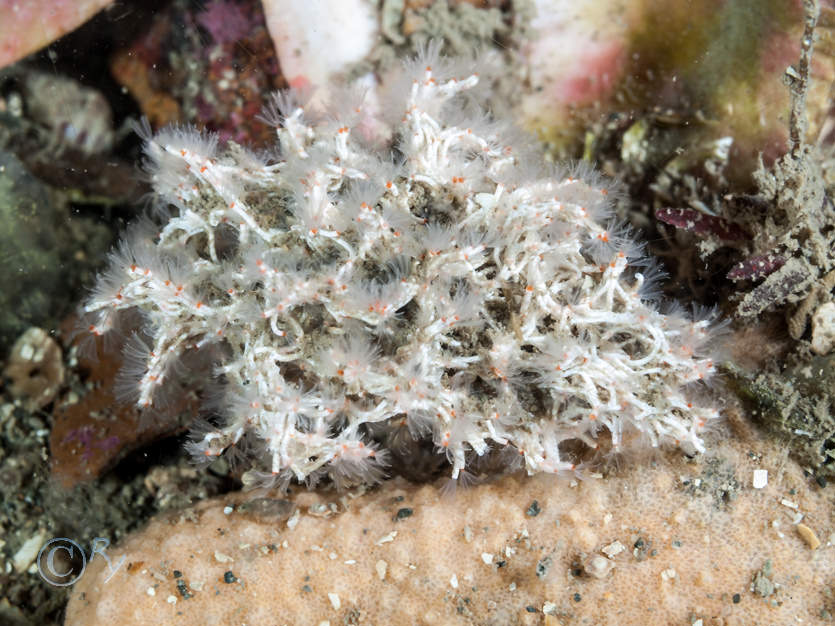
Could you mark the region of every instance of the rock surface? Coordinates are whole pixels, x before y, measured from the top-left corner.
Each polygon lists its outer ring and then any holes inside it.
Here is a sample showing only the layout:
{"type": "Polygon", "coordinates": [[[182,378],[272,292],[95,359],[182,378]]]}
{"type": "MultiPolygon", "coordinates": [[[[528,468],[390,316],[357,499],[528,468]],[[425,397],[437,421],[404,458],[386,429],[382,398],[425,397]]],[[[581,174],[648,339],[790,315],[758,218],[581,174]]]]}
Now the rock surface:
{"type": "Polygon", "coordinates": [[[653,463],[625,461],[606,478],[568,479],[513,476],[440,497],[437,485],[414,486],[397,479],[366,495],[302,493],[284,500],[259,494],[234,494],[203,502],[191,510],[154,520],[148,527],[107,552],[113,564],[126,557],[113,578],[103,558],[95,557],[74,589],[66,617],[66,625],[175,623],[180,624],[619,624],[753,624],[824,623],[835,609],[830,587],[835,571],[835,492],[808,479],[777,445],[759,438],[739,417],[731,417],[708,455],[693,460],[677,455],[658,456],[653,463]],[[796,526],[800,520],[823,541],[817,549],[811,549],[796,526]],[[753,470],[768,469],[769,481],[763,489],[752,488],[753,470]],[[595,561],[597,556],[612,561],[610,566],[595,561]]]}

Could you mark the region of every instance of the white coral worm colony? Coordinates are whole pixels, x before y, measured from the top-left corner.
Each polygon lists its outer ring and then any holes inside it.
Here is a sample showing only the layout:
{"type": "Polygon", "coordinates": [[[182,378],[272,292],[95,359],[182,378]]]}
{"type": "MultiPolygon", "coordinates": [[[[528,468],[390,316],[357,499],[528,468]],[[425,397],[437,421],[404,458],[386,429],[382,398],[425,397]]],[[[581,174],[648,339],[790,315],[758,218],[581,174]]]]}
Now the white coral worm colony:
{"type": "Polygon", "coordinates": [[[494,450],[510,451],[531,473],[574,469],[560,444],[578,441],[595,449],[603,431],[618,450],[631,432],[653,445],[676,444],[688,451],[703,450],[700,430],[718,414],[699,390],[713,372],[711,316],[694,319],[674,309],[662,314],[651,300],[652,283],[639,246],[611,221],[611,199],[601,179],[581,170],[567,172],[547,165],[534,142],[487,112],[478,77],[466,63],[442,59],[433,46],[404,69],[409,81],[393,88],[391,101],[375,124],[393,129],[393,139],[384,150],[370,138],[369,114],[361,98],[345,96],[324,112],[308,110],[286,95],[276,98],[279,153],[271,162],[232,145],[221,151],[213,138],[190,130],[166,130],[146,138],[147,167],[159,205],[170,205],[172,215],[160,229],[146,221],[130,231],[86,307],[94,333],[108,332],[127,308],[141,311],[145,326],[129,345],[139,405],[153,405],[173,365],[187,351],[221,345],[217,375],[224,387],[223,422],[196,437],[189,448],[211,458],[250,436],[252,471],[285,483],[293,478],[311,483],[328,474],[339,486],[382,478],[388,451],[369,435],[372,423],[427,438],[446,453],[456,479],[472,459],[494,450]]]}

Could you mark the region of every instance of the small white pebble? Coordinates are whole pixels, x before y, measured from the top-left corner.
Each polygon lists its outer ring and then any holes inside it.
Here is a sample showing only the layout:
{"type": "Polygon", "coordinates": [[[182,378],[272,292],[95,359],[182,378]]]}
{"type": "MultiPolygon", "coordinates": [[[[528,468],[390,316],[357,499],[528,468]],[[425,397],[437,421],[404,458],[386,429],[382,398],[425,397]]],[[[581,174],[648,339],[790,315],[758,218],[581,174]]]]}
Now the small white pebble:
{"type": "Polygon", "coordinates": [[[339,556],[334,552],[332,552],[328,554],[330,560],[334,560],[339,556]]]}
{"type": "Polygon", "coordinates": [[[169,604],[176,604],[177,600],[177,598],[173,595],[169,595],[166,600],[169,604]]]}
{"type": "Polygon", "coordinates": [[[343,562],[345,563],[343,564],[350,565],[356,564],[356,560],[350,559],[352,560],[347,560],[343,562]]]}
{"type": "Polygon", "coordinates": [[[516,590],[517,586],[515,582],[512,582],[509,586],[509,591],[513,592],[514,591],[516,590]]]}
{"type": "Polygon", "coordinates": [[[341,603],[339,595],[335,593],[328,593],[327,595],[334,610],[339,610],[341,606],[341,603]]]}
{"type": "Polygon", "coordinates": [[[291,517],[287,521],[287,525],[291,530],[295,528],[298,524],[300,517],[300,513],[299,509],[296,509],[291,517]]]}
{"type": "Polygon", "coordinates": [[[225,563],[235,561],[232,557],[218,551],[214,551],[214,557],[217,561],[221,563],[225,563]]]}
{"type": "Polygon", "coordinates": [[[610,558],[614,558],[618,554],[624,551],[625,547],[622,543],[616,540],[600,550],[610,558]]]}
{"type": "Polygon", "coordinates": [[[463,530],[464,538],[467,543],[471,542],[473,537],[472,529],[468,526],[465,526],[463,530]]]}
{"type": "Polygon", "coordinates": [[[664,581],[670,580],[675,578],[677,574],[675,569],[669,568],[661,572],[661,576],[664,581]]]}
{"type": "Polygon", "coordinates": [[[376,572],[380,580],[384,580],[387,572],[387,563],[383,560],[378,560],[375,565],[376,572]]]}
{"type": "Polygon", "coordinates": [[[557,612],[557,605],[552,602],[545,602],[542,608],[542,612],[547,615],[551,615],[556,616],[557,612]]]}
{"type": "Polygon", "coordinates": [[[385,543],[392,542],[397,535],[397,531],[391,531],[390,533],[380,538],[376,543],[376,545],[381,545],[385,543]]]}
{"type": "Polygon", "coordinates": [[[155,596],[155,591],[154,587],[148,587],[146,591],[147,595],[151,596],[155,596]]]}
{"type": "Polygon", "coordinates": [[[230,506],[225,506],[223,509],[223,513],[226,515],[230,515],[234,510],[234,507],[230,506]]]}
{"type": "Polygon", "coordinates": [[[781,499],[780,503],[784,506],[794,509],[798,509],[798,504],[795,503],[784,498],[785,499],[781,499]]]}
{"type": "Polygon", "coordinates": [[[753,479],[752,484],[754,489],[761,489],[767,486],[768,480],[768,471],[764,469],[755,469],[753,472],[753,479]]]}
{"type": "Polygon", "coordinates": [[[194,581],[190,583],[189,582],[189,586],[192,590],[197,591],[202,591],[204,585],[204,581],[194,581]]]}
{"type": "Polygon", "coordinates": [[[24,573],[35,560],[45,540],[46,536],[45,530],[41,530],[27,539],[13,557],[14,568],[19,573],[24,573]]]}
{"type": "Polygon", "coordinates": [[[456,575],[457,574],[453,574],[450,579],[450,584],[452,588],[457,589],[458,587],[458,579],[456,575]]]}
{"type": "Polygon", "coordinates": [[[494,556],[493,554],[487,553],[486,552],[481,554],[481,558],[484,563],[488,565],[492,564],[494,556]]]}

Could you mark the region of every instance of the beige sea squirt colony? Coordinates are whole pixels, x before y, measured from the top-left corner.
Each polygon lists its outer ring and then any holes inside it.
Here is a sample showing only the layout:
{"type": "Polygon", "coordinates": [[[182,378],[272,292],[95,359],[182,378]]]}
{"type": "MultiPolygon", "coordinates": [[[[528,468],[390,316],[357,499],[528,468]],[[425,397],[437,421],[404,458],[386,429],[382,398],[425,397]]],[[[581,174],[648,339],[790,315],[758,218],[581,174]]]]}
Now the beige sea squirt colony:
{"type": "Polygon", "coordinates": [[[672,306],[663,313],[654,302],[657,271],[625,227],[612,220],[612,196],[604,181],[584,167],[560,168],[547,165],[534,141],[491,115],[486,104],[489,88],[473,62],[443,59],[433,44],[388,84],[378,115],[358,92],[341,93],[320,111],[289,94],[278,95],[266,117],[277,126],[278,148],[270,159],[232,144],[221,149],[215,138],[189,129],[145,130],[146,166],[163,219],[160,225],[147,218],[129,230],[85,308],[94,334],[128,330],[125,384],[138,406],[163,404],[177,365],[202,354],[214,362],[218,385],[223,385],[222,421],[195,434],[189,448],[195,455],[211,459],[234,447],[247,449],[249,484],[286,486],[293,479],[312,485],[326,477],[341,487],[380,481],[393,448],[413,439],[430,439],[448,458],[455,481],[478,459],[491,454],[503,469],[525,468],[529,473],[572,471],[577,460],[565,454],[566,445],[596,449],[603,433],[616,451],[628,442],[677,445],[688,452],[703,451],[701,432],[717,413],[702,390],[713,372],[714,318],[709,312],[689,315],[672,306]],[[138,311],[142,327],[125,327],[138,311]]]}

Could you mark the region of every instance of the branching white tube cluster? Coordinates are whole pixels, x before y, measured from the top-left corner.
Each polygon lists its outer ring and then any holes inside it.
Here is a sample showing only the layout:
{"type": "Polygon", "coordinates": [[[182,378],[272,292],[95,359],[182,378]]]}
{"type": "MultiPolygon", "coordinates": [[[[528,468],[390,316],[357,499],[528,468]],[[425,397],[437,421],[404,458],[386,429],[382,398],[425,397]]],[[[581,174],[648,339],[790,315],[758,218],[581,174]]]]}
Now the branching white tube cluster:
{"type": "Polygon", "coordinates": [[[473,457],[501,448],[513,451],[530,472],[573,470],[562,445],[572,440],[596,448],[604,431],[616,450],[634,433],[651,445],[674,444],[693,452],[704,449],[700,432],[718,414],[699,389],[713,373],[712,316],[660,310],[650,301],[652,268],[626,230],[611,220],[611,198],[603,180],[583,168],[564,170],[546,165],[534,141],[487,113],[477,74],[464,62],[444,60],[432,46],[403,70],[409,81],[393,88],[385,111],[394,121],[369,119],[360,96],[344,96],[324,112],[301,106],[285,93],[274,100],[280,155],[270,162],[233,145],[221,151],[212,137],[182,128],[146,135],[147,168],[159,201],[174,213],[161,228],[146,220],[130,230],[86,306],[93,333],[107,333],[123,310],[139,309],[146,325],[129,347],[139,406],[153,405],[173,366],[186,351],[221,343],[217,376],[225,386],[224,422],[193,440],[194,453],[212,458],[249,435],[260,443],[251,451],[253,468],[281,481],[317,479],[328,474],[339,486],[380,479],[388,452],[370,437],[368,425],[383,423],[432,440],[448,456],[455,479],[473,457]],[[371,130],[391,124],[391,141],[383,149],[371,130]]]}

